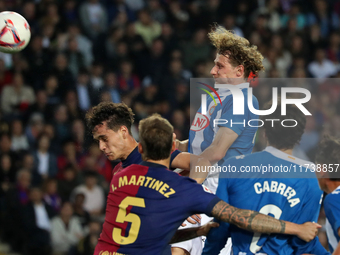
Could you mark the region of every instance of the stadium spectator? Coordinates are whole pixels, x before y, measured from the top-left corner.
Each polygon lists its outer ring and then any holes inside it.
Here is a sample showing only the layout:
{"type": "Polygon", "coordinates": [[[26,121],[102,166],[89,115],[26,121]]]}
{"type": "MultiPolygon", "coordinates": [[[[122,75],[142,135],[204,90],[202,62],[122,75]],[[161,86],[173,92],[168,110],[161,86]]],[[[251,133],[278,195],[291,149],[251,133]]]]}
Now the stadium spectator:
{"type": "Polygon", "coordinates": [[[92,42],[85,36],[81,34],[79,26],[77,22],[71,22],[73,23],[69,23],[67,29],[67,33],[61,34],[59,34],[58,39],[58,46],[59,50],[65,50],[67,49],[68,41],[71,39],[76,39],[78,48],[81,53],[83,54],[84,58],[84,63],[83,63],[86,67],[90,66],[93,60],[92,42]]]}
{"type": "Polygon", "coordinates": [[[43,184],[43,199],[46,204],[48,204],[57,214],[60,210],[62,201],[58,193],[57,192],[57,180],[55,179],[46,179],[43,184]]]}
{"type": "Polygon", "coordinates": [[[98,242],[98,239],[100,235],[101,229],[101,225],[99,222],[95,221],[90,221],[89,224],[89,233],[82,239],[80,241],[77,246],[77,251],[76,255],[93,255],[94,253],[95,248],[98,242]]]}
{"type": "Polygon", "coordinates": [[[149,47],[151,46],[153,39],[154,39],[161,35],[161,27],[160,23],[152,19],[149,12],[145,9],[144,10],[140,10],[138,14],[138,21],[136,21],[135,26],[136,33],[140,35],[143,39],[146,45],[149,47]]]}
{"type": "Polygon", "coordinates": [[[68,165],[62,170],[63,174],[58,182],[58,192],[62,200],[62,202],[69,201],[70,201],[71,195],[73,190],[77,187],[79,183],[77,179],[77,173],[76,169],[74,169],[72,165],[68,165]]]}
{"type": "Polygon", "coordinates": [[[48,205],[43,202],[42,197],[42,192],[40,188],[34,187],[30,189],[29,196],[29,203],[25,207],[23,213],[23,221],[24,223],[27,242],[27,255],[48,255],[52,254],[50,233],[52,229],[51,228],[51,220],[55,214],[52,208],[48,205]]]}
{"type": "Polygon", "coordinates": [[[28,140],[26,136],[23,132],[23,125],[22,121],[18,119],[19,120],[14,120],[11,125],[11,134],[12,132],[11,141],[12,141],[11,146],[11,150],[17,152],[26,151],[29,149],[29,145],[28,140]]]}
{"type": "Polygon", "coordinates": [[[56,76],[56,77],[58,81],[57,94],[60,98],[64,97],[67,91],[76,89],[75,88],[75,78],[71,72],[68,67],[68,60],[65,54],[60,53],[55,57],[54,66],[51,71],[50,74],[56,76]]]}
{"type": "Polygon", "coordinates": [[[117,77],[115,73],[111,71],[112,72],[107,72],[105,75],[105,89],[110,93],[111,99],[112,102],[117,103],[121,102],[120,95],[118,90],[118,86],[117,77]]]}
{"type": "Polygon", "coordinates": [[[84,122],[80,119],[75,119],[72,124],[72,128],[71,132],[72,138],[74,142],[76,147],[76,151],[77,155],[83,155],[87,149],[88,143],[89,142],[85,140],[85,135],[86,135],[85,131],[85,127],[84,122]]]}
{"type": "Polygon", "coordinates": [[[19,154],[12,150],[11,147],[12,142],[11,137],[6,133],[4,133],[0,135],[0,155],[5,154],[9,155],[11,160],[11,165],[16,166],[17,166],[19,158],[19,154]]]}
{"type": "Polygon", "coordinates": [[[100,216],[103,214],[104,204],[105,201],[103,189],[98,185],[97,184],[97,175],[95,172],[91,171],[87,171],[85,175],[85,184],[82,184],[76,187],[73,191],[71,196],[73,197],[72,201],[74,201],[75,197],[78,193],[83,193],[85,196],[84,209],[89,212],[91,216],[100,216]]]}
{"type": "Polygon", "coordinates": [[[318,48],[315,53],[315,60],[311,62],[308,66],[308,71],[311,73],[312,77],[320,79],[319,80],[319,81],[323,81],[324,79],[329,77],[335,75],[338,71],[336,67],[330,60],[326,59],[325,52],[326,51],[322,48],[318,48]]]}
{"type": "Polygon", "coordinates": [[[12,164],[10,156],[7,154],[2,154],[0,157],[0,193],[2,194],[6,193],[9,189],[15,182],[17,170],[12,164]]]}
{"type": "Polygon", "coordinates": [[[120,65],[120,72],[117,78],[118,79],[119,89],[121,93],[126,93],[130,95],[128,96],[134,97],[139,93],[140,89],[140,82],[139,78],[134,72],[133,67],[134,69],[133,63],[129,60],[123,60],[120,65]]]}
{"type": "Polygon", "coordinates": [[[30,86],[25,85],[23,77],[21,73],[16,73],[13,77],[13,81],[12,85],[4,86],[1,96],[1,109],[4,114],[13,116],[22,116],[25,112],[29,106],[35,102],[35,95],[33,90],[30,86]]]}
{"type": "Polygon", "coordinates": [[[75,199],[73,204],[74,216],[77,216],[80,222],[83,229],[83,231],[85,234],[88,230],[89,225],[91,217],[90,215],[84,208],[85,195],[82,193],[78,193],[77,195],[76,193],[75,199]]]}
{"type": "Polygon", "coordinates": [[[68,67],[69,69],[72,73],[73,77],[76,77],[78,73],[79,70],[85,67],[85,58],[82,52],[79,50],[78,43],[77,39],[74,37],[72,37],[68,39],[68,46],[66,50],[63,53],[67,56],[68,60],[68,67]]]}
{"type": "Polygon", "coordinates": [[[67,255],[69,251],[72,246],[76,245],[83,236],[83,231],[79,219],[75,216],[73,216],[73,210],[72,206],[70,202],[66,202],[62,205],[59,216],[52,219],[51,224],[51,237],[53,249],[53,255],[67,255]]]}
{"type": "Polygon", "coordinates": [[[37,148],[33,153],[35,161],[37,168],[36,170],[41,182],[46,179],[55,177],[58,171],[57,164],[57,159],[55,154],[50,151],[50,139],[46,134],[42,133],[39,137],[37,141],[37,148]]]}
{"type": "Polygon", "coordinates": [[[106,13],[104,6],[98,1],[100,0],[89,0],[87,1],[82,3],[79,8],[79,15],[82,26],[82,27],[87,35],[91,40],[96,40],[100,34],[105,32],[107,28],[108,23],[107,16],[107,11],[106,13]]]}

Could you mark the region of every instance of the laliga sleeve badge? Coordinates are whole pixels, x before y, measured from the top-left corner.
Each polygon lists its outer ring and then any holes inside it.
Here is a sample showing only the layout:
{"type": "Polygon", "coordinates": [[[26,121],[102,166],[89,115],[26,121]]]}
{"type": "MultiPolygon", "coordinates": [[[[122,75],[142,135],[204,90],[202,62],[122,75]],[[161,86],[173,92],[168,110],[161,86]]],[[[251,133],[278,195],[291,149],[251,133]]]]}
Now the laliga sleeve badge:
{"type": "Polygon", "coordinates": [[[208,188],[204,185],[202,183],[202,186],[205,192],[210,193],[214,194],[213,193],[209,188],[208,188]]]}

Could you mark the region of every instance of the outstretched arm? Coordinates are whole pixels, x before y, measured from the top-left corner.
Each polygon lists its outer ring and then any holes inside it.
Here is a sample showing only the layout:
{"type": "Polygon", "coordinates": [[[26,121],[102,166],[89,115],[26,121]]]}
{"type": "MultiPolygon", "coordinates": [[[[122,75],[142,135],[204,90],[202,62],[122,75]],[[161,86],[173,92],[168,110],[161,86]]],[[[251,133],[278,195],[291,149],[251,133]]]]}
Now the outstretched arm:
{"type": "Polygon", "coordinates": [[[180,242],[195,238],[201,236],[206,236],[209,232],[211,228],[215,228],[219,226],[220,225],[216,222],[208,222],[208,223],[204,225],[199,227],[189,228],[185,229],[177,230],[175,234],[170,241],[169,244],[180,242]]]}
{"type": "Polygon", "coordinates": [[[308,242],[314,239],[316,235],[318,230],[321,226],[315,223],[308,222],[301,225],[285,221],[275,219],[273,217],[249,210],[239,209],[232,206],[221,200],[213,208],[211,214],[214,217],[218,219],[235,225],[240,228],[245,229],[249,231],[263,233],[278,233],[283,234],[296,235],[303,240],[308,242]]]}

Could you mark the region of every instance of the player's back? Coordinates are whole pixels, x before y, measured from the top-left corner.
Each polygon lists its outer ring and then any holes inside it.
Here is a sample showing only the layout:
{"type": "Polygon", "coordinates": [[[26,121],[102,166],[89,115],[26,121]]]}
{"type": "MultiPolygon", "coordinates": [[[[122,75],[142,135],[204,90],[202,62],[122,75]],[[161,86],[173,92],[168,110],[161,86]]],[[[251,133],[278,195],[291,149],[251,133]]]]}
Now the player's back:
{"type": "Polygon", "coordinates": [[[204,192],[203,188],[194,181],[186,177],[182,177],[157,164],[143,162],[142,165],[133,165],[116,174],[111,182],[106,211],[106,216],[99,242],[96,248],[95,255],[106,254],[102,252],[115,252],[119,254],[172,254],[168,243],[183,220],[194,213],[209,213],[215,204],[219,199],[211,194],[204,192]]]}
{"type": "MultiPolygon", "coordinates": [[[[221,178],[217,194],[220,198],[225,199],[219,195],[226,192],[228,201],[233,206],[244,209],[249,209],[273,216],[278,219],[299,223],[316,220],[319,212],[322,193],[318,185],[317,178],[310,178],[315,175],[307,170],[305,178],[289,178],[294,176],[293,174],[285,173],[281,177],[278,173],[262,175],[262,173],[248,173],[245,178],[221,178]],[[228,189],[225,191],[220,189],[228,189]]],[[[253,254],[257,253],[272,254],[292,254],[293,250],[291,245],[292,241],[287,236],[279,235],[262,235],[245,231],[233,226],[229,226],[233,243],[233,250],[234,254],[253,254]]],[[[305,172],[307,162],[288,155],[272,147],[268,147],[265,151],[243,157],[229,159],[226,163],[237,167],[237,169],[255,166],[285,166],[291,169],[297,169],[305,172]]],[[[239,176],[232,177],[241,177],[240,172],[239,176]]]]}

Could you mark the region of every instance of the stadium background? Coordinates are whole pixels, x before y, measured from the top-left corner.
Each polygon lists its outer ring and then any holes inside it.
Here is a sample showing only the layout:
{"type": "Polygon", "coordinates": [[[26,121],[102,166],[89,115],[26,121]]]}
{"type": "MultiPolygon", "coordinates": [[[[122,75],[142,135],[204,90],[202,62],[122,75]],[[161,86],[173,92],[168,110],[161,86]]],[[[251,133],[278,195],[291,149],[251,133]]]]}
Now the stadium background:
{"type": "MultiPolygon", "coordinates": [[[[312,112],[313,116],[308,118],[306,131],[296,151],[302,156],[313,160],[316,146],[324,131],[338,137],[340,130],[340,86],[323,78],[340,77],[340,29],[340,2],[333,0],[267,0],[224,1],[220,0],[102,0],[67,0],[63,1],[43,0],[27,1],[1,0],[0,11],[12,10],[22,14],[30,24],[32,33],[31,42],[25,50],[15,55],[0,53],[0,87],[1,101],[0,138],[0,237],[3,254],[14,252],[21,254],[48,254],[51,247],[54,254],[81,255],[91,254],[98,236],[105,209],[105,199],[112,168],[118,162],[109,162],[92,141],[89,133],[84,124],[84,115],[87,110],[101,101],[124,102],[134,110],[136,119],[133,129],[134,136],[138,139],[137,121],[156,111],[171,121],[179,140],[187,138],[190,125],[189,79],[211,77],[209,73],[216,53],[206,36],[214,21],[248,40],[257,46],[265,57],[264,64],[267,71],[260,76],[269,78],[304,77],[318,78],[320,82],[312,88],[314,93],[308,109],[312,112]],[[41,191],[45,205],[45,221],[40,222],[35,219],[32,201],[40,202],[41,191]],[[61,223],[62,219],[71,219],[73,228],[67,234],[61,223]],[[84,196],[92,197],[84,205],[84,196]],[[72,209],[80,221],[72,218],[72,209]],[[63,201],[70,201],[72,205],[67,204],[62,208],[63,201]],[[35,187],[29,196],[29,187],[35,187]]],[[[256,88],[255,92],[261,103],[271,98],[270,86],[256,88]]],[[[264,147],[261,130],[254,150],[259,150],[264,147]]],[[[321,230],[319,236],[322,243],[327,246],[326,234],[321,230]]],[[[324,215],[321,211],[320,223],[324,224],[324,215]]]]}

